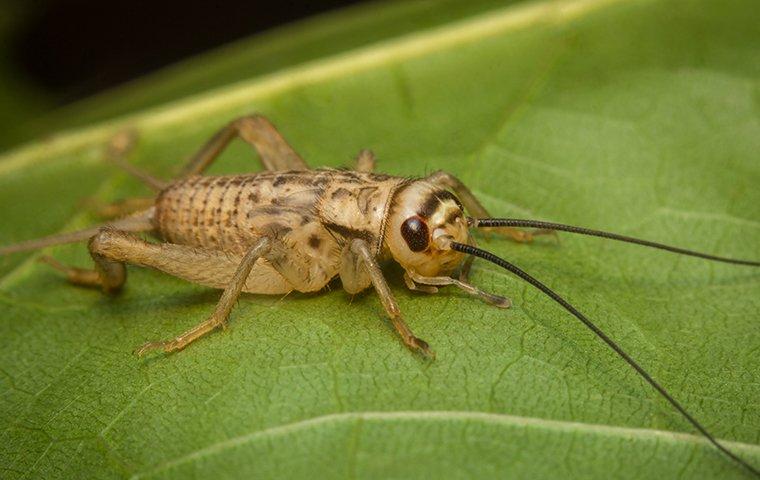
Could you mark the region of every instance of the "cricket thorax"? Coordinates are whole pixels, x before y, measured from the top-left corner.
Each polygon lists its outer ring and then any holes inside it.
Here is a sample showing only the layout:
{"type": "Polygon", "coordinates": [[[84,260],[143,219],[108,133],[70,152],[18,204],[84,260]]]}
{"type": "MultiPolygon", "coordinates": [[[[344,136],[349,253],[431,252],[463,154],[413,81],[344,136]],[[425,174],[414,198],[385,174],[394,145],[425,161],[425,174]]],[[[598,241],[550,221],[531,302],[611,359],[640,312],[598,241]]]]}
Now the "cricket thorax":
{"type": "Polygon", "coordinates": [[[376,255],[381,252],[388,213],[396,191],[409,181],[404,178],[378,174],[338,170],[329,170],[333,180],[327,184],[321,197],[317,209],[324,226],[341,245],[354,237],[366,240],[376,255]]]}

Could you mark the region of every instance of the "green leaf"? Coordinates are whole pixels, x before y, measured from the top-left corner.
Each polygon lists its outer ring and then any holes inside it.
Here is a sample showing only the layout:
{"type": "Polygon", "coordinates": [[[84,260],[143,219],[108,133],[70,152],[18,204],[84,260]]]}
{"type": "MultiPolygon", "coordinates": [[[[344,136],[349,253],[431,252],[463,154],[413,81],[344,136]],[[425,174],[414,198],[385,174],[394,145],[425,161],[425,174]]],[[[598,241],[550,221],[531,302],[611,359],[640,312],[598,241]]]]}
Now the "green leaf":
{"type": "MultiPolygon", "coordinates": [[[[230,329],[206,337],[178,354],[138,361],[130,350],[146,340],[169,337],[201,321],[211,311],[219,293],[150,271],[132,267],[125,292],[114,298],[70,286],[28,254],[0,258],[0,420],[3,424],[0,463],[4,477],[73,478],[247,478],[398,477],[451,478],[746,478],[745,472],[708,445],[649,386],[575,320],[529,286],[490,265],[476,262],[473,280],[483,288],[511,296],[516,306],[508,311],[494,309],[447,288],[434,296],[407,292],[394,265],[385,270],[409,324],[439,355],[430,363],[403,348],[372,292],[349,298],[338,285],[316,295],[245,296],[234,311],[230,329]]],[[[461,177],[495,215],[539,218],[590,226],[739,258],[760,258],[760,125],[758,95],[760,60],[757,8],[753,1],[626,0],[575,0],[549,3],[523,3],[293,67],[208,94],[26,146],[0,159],[1,244],[88,225],[95,220],[81,211],[83,197],[106,201],[146,193],[142,186],[101,162],[102,146],[113,133],[127,126],[140,132],[140,144],[130,160],[158,174],[170,176],[213,131],[235,116],[257,110],[271,117],[301,154],[314,166],[347,164],[360,147],[374,148],[386,173],[418,176],[442,167],[461,177]]],[[[596,321],[718,437],[749,462],[760,466],[760,334],[758,330],[760,275],[751,269],[707,262],[595,239],[562,235],[559,245],[547,239],[526,246],[491,237],[480,244],[535,274],[596,321]]],[[[213,171],[242,172],[259,168],[248,148],[236,143],[213,171]]],[[[50,249],[59,260],[88,266],[86,250],[77,245],[50,249]]]]}

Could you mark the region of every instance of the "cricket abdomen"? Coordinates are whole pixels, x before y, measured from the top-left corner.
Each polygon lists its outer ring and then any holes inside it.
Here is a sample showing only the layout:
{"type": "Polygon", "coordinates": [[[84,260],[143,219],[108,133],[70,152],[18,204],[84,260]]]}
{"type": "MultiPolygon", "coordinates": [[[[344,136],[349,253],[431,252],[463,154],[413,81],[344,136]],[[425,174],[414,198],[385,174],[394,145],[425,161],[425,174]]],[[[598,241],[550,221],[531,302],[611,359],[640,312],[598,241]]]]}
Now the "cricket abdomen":
{"type": "Polygon", "coordinates": [[[256,199],[245,194],[250,191],[255,195],[255,176],[226,176],[206,177],[196,176],[173,183],[160,193],[156,202],[155,222],[157,229],[165,240],[171,243],[200,247],[240,254],[244,253],[246,249],[257,237],[247,230],[243,221],[246,203],[252,202],[256,199]]]}

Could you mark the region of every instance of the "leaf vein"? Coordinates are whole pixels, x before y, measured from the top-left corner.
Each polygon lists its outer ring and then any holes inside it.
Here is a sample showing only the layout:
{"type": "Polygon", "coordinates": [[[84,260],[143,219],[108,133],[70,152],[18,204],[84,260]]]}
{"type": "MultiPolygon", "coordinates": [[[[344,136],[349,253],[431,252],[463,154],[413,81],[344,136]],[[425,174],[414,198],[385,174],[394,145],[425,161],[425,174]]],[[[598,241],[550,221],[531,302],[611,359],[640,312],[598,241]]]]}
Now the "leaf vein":
{"type": "MultiPolygon", "coordinates": [[[[552,431],[573,433],[579,431],[589,434],[630,439],[635,438],[647,441],[691,444],[710,448],[708,442],[700,436],[694,434],[654,429],[595,424],[482,412],[454,411],[371,411],[328,414],[286,424],[270,427],[220,441],[182,456],[159,464],[149,470],[137,473],[130,478],[134,480],[149,477],[170,469],[221,453],[227,450],[242,446],[260,439],[286,435],[292,433],[335,423],[350,422],[419,421],[470,421],[522,428],[534,428],[552,431]]],[[[734,441],[722,441],[728,448],[750,452],[760,455],[760,446],[734,441]]]]}

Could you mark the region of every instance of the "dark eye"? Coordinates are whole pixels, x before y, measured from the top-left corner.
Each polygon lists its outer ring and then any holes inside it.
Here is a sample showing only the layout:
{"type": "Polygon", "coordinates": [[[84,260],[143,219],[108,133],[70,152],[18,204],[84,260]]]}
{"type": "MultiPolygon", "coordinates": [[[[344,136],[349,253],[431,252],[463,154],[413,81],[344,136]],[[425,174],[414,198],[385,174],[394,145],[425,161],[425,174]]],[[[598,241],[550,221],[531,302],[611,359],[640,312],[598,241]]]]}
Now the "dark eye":
{"type": "Polygon", "coordinates": [[[425,222],[419,216],[414,216],[405,220],[401,227],[401,234],[411,251],[416,252],[424,251],[427,247],[429,242],[429,231],[425,222]]]}

